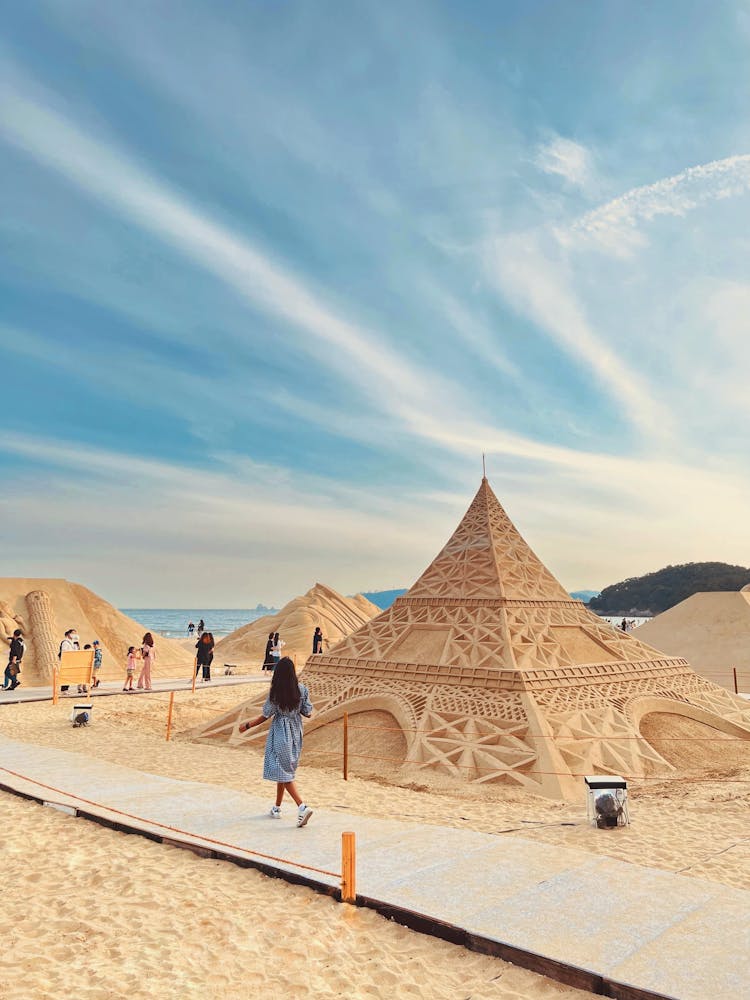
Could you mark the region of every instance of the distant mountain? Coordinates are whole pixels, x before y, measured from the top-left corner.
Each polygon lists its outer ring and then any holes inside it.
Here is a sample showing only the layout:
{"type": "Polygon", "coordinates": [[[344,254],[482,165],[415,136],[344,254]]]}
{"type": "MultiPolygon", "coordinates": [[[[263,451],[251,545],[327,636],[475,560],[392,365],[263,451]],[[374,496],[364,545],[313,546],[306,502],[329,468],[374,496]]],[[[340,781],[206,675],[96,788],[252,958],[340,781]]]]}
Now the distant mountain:
{"type": "Polygon", "coordinates": [[[582,591],[571,592],[570,595],[573,599],[583,601],[581,602],[588,603],[593,597],[599,597],[600,591],[596,590],[580,590],[582,591]]]}
{"type": "Polygon", "coordinates": [[[637,578],[631,578],[603,589],[600,595],[591,599],[589,606],[592,611],[604,615],[657,615],[699,592],[737,591],[750,582],[750,568],[717,562],[702,562],[670,566],[637,578]]]}
{"type": "Polygon", "coordinates": [[[384,610],[391,606],[395,599],[406,592],[406,588],[374,592],[362,592],[362,596],[382,610],[384,610]]]}

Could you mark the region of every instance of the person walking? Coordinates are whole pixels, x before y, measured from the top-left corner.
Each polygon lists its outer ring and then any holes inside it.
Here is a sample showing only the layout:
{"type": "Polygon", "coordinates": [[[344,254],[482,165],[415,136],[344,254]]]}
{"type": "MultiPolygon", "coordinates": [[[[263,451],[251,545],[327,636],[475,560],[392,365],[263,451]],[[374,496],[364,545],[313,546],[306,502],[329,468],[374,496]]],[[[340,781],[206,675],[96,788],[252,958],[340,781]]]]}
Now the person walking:
{"type": "Polygon", "coordinates": [[[20,665],[25,652],[25,643],[22,630],[17,628],[10,639],[5,639],[9,644],[9,659],[4,674],[3,690],[13,690],[19,686],[20,682],[18,678],[21,669],[20,665]]]}
{"type": "Polygon", "coordinates": [[[312,651],[313,655],[319,654],[323,654],[323,645],[324,639],[320,625],[315,630],[313,637],[313,644],[312,651]]]}
{"type": "Polygon", "coordinates": [[[152,690],[152,686],[151,669],[156,658],[156,651],[154,647],[154,640],[152,634],[148,631],[143,638],[140,652],[143,665],[140,672],[137,684],[138,689],[152,690]]]}
{"type": "Polygon", "coordinates": [[[201,618],[197,626],[197,633],[199,638],[203,633],[205,628],[205,624],[203,619],[201,618]]]}
{"type": "Polygon", "coordinates": [[[283,647],[286,643],[282,640],[280,640],[279,632],[275,632],[273,638],[273,643],[271,651],[272,659],[272,671],[277,666],[281,657],[281,652],[283,647]]]}
{"type": "Polygon", "coordinates": [[[262,670],[264,671],[268,670],[273,671],[274,661],[272,651],[274,643],[274,633],[270,631],[266,645],[262,670]]]}
{"type": "Polygon", "coordinates": [[[136,648],[132,645],[128,650],[126,666],[126,675],[125,686],[123,687],[123,691],[134,691],[133,683],[136,666],[136,648]]]}
{"type": "Polygon", "coordinates": [[[204,632],[196,644],[197,655],[196,656],[196,677],[198,670],[202,668],[202,682],[210,682],[211,678],[210,669],[213,658],[213,651],[215,644],[213,635],[209,632],[204,632]]]}
{"type": "Polygon", "coordinates": [[[269,814],[274,819],[281,818],[281,808],[284,792],[288,793],[298,807],[297,826],[304,827],[314,811],[303,802],[295,780],[303,742],[302,716],[310,717],[313,709],[306,686],[298,682],[293,661],[288,657],[282,657],[275,668],[268,697],[259,716],[240,725],[239,732],[244,733],[271,718],[264,756],[263,779],[276,782],[276,798],[269,814]]]}
{"type": "Polygon", "coordinates": [[[193,634],[195,630],[195,624],[191,621],[189,621],[187,629],[187,633],[189,638],[192,638],[193,634]]]}

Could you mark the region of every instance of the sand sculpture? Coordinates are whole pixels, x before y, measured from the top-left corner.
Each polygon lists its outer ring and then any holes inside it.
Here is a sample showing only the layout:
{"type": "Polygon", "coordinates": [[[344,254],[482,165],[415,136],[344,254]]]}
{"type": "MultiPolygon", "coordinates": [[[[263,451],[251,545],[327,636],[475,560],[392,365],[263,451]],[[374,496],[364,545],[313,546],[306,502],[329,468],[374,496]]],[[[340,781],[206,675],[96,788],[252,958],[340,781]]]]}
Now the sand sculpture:
{"type": "Polygon", "coordinates": [[[263,661],[268,632],[277,631],[285,642],[284,654],[296,655],[300,667],[312,650],[312,635],[316,626],[320,626],[327,641],[324,648],[328,649],[379,613],[380,609],[360,594],[350,598],[343,596],[333,589],[317,582],[308,592],[291,600],[276,615],[268,615],[238,629],[217,643],[215,657],[219,662],[230,662],[257,668],[263,661]]]}
{"type": "MultiPolygon", "coordinates": [[[[139,645],[146,628],[123,614],[105,600],[83,586],[63,579],[0,578],[0,639],[11,635],[15,628],[23,628],[28,648],[23,662],[22,683],[27,686],[50,684],[61,639],[66,628],[77,627],[83,644],[99,638],[103,649],[102,678],[123,677],[128,645],[139,645]]],[[[157,676],[169,677],[189,674],[194,653],[173,640],[157,637],[158,661],[157,676]]]]}
{"type": "Polygon", "coordinates": [[[746,585],[741,591],[696,593],[638,628],[636,634],[639,639],[652,643],[672,655],[684,656],[698,673],[730,690],[734,690],[733,666],[737,669],[741,691],[750,691],[750,585],[746,585]]]}
{"type": "MultiPolygon", "coordinates": [[[[359,718],[375,713],[402,732],[403,758],[379,766],[403,777],[417,770],[449,775],[467,782],[502,782],[554,797],[579,798],[582,794],[582,774],[601,772],[635,776],[672,771],[672,766],[640,734],[641,719],[663,713],[685,717],[731,735],[750,738],[750,705],[697,675],[684,659],[664,655],[630,635],[617,631],[571,597],[525,543],[484,478],[474,500],[448,543],[406,594],[323,656],[308,660],[304,675],[317,710],[305,738],[329,727],[340,735],[342,712],[349,712],[350,732],[359,718]]],[[[264,738],[238,735],[238,724],[258,710],[256,698],[217,719],[197,734],[203,740],[224,740],[236,745],[264,738]]]]}

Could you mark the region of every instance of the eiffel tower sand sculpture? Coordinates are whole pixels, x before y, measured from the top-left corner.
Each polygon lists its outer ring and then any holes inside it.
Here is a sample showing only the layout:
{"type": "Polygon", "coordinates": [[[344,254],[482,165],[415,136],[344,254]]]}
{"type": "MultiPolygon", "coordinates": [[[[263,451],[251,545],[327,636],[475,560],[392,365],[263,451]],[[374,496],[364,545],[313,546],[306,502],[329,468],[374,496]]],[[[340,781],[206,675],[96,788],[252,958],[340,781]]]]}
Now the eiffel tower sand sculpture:
{"type": "MultiPolygon", "coordinates": [[[[556,798],[581,798],[584,773],[616,773],[636,778],[675,770],[642,736],[638,727],[645,716],[657,712],[685,717],[736,737],[750,739],[750,705],[696,674],[685,659],[668,656],[609,626],[569,595],[523,540],[484,477],[471,505],[447,544],[405,595],[323,655],[309,658],[303,674],[317,711],[305,734],[333,726],[339,733],[345,711],[355,727],[358,713],[388,713],[388,725],[403,731],[404,759],[392,761],[392,773],[402,778],[423,768],[468,782],[502,783],[556,798]]],[[[260,741],[264,734],[239,735],[238,725],[258,711],[258,697],[219,717],[193,735],[197,739],[241,744],[260,741]]]]}

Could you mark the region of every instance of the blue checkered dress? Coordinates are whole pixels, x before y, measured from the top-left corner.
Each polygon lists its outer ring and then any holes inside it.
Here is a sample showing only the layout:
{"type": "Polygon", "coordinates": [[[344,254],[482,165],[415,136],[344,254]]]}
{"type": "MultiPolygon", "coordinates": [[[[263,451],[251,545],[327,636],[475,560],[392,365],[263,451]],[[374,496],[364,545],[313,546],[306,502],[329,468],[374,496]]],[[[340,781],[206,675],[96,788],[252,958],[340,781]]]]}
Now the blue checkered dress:
{"type": "Polygon", "coordinates": [[[281,710],[268,698],[263,706],[262,713],[264,717],[272,719],[265,746],[263,778],[275,782],[289,782],[294,780],[302,748],[303,739],[302,716],[310,717],[313,709],[307,688],[300,683],[300,703],[298,708],[290,710],[281,710]]]}

